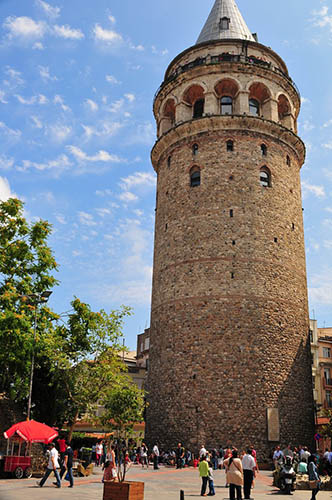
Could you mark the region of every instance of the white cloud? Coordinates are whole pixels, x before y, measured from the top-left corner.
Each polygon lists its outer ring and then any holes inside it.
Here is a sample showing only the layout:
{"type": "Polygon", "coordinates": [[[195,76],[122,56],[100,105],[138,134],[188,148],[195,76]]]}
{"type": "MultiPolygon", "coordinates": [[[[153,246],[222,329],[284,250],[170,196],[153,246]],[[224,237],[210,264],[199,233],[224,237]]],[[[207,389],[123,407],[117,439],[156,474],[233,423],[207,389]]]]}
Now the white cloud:
{"type": "Polygon", "coordinates": [[[84,131],[84,135],[87,140],[94,136],[101,137],[105,136],[110,137],[116,134],[123,126],[123,124],[119,122],[107,121],[107,120],[102,122],[96,127],[89,125],[81,125],[84,131]]]}
{"type": "Polygon", "coordinates": [[[7,66],[5,72],[6,75],[10,78],[11,82],[11,84],[9,85],[15,84],[13,85],[19,86],[23,85],[25,82],[23,78],[22,79],[22,74],[21,72],[14,69],[9,66],[7,66]]]}
{"type": "Polygon", "coordinates": [[[332,125],[332,119],[329,120],[322,125],[323,128],[326,128],[332,125]]]}
{"type": "Polygon", "coordinates": [[[331,141],[328,143],[323,144],[323,147],[327,149],[332,149],[332,141],[331,141]]]}
{"type": "Polygon", "coordinates": [[[33,46],[32,47],[33,50],[44,50],[44,45],[40,42],[35,42],[33,46]]]}
{"type": "Polygon", "coordinates": [[[31,117],[32,123],[33,121],[33,126],[38,129],[42,129],[43,127],[43,125],[40,119],[36,116],[32,115],[31,117]]]}
{"type": "Polygon", "coordinates": [[[131,93],[126,93],[125,96],[128,100],[131,103],[135,101],[135,95],[131,93]]]}
{"type": "Polygon", "coordinates": [[[323,304],[328,305],[332,305],[332,268],[326,268],[318,274],[313,275],[310,281],[309,288],[309,295],[311,306],[316,304],[321,306],[323,304]]]}
{"type": "Polygon", "coordinates": [[[156,183],[156,176],[151,172],[135,172],[135,173],[125,178],[121,178],[121,184],[122,189],[127,190],[134,188],[132,187],[143,186],[154,187],[156,183]]]}
{"type": "Polygon", "coordinates": [[[86,212],[82,211],[80,211],[79,213],[78,211],[79,222],[84,225],[89,226],[96,226],[97,224],[94,220],[92,215],[86,212]]]}
{"type": "Polygon", "coordinates": [[[315,16],[314,26],[322,28],[327,27],[328,27],[331,32],[332,32],[332,16],[330,15],[329,14],[329,10],[328,6],[322,6],[320,10],[318,11],[313,11],[313,15],[315,16]]]}
{"type": "Polygon", "coordinates": [[[36,103],[36,96],[32,96],[32,97],[27,99],[23,97],[22,96],[17,94],[15,96],[20,103],[26,105],[32,105],[36,103]]]}
{"type": "Polygon", "coordinates": [[[4,155],[1,155],[0,158],[0,169],[3,170],[8,170],[13,167],[14,163],[14,159],[12,158],[10,158],[4,155]]]}
{"type": "Polygon", "coordinates": [[[60,214],[57,214],[55,217],[57,221],[58,222],[63,225],[67,224],[67,222],[64,216],[60,214]]]}
{"type": "Polygon", "coordinates": [[[135,127],[135,132],[128,137],[128,144],[142,144],[151,146],[154,142],[156,136],[155,127],[151,122],[146,122],[135,127]]]}
{"type": "Polygon", "coordinates": [[[0,133],[2,133],[8,138],[13,140],[17,140],[21,138],[22,132],[19,130],[15,130],[8,127],[4,122],[0,122],[0,133]]]}
{"type": "Polygon", "coordinates": [[[307,104],[311,102],[310,99],[306,98],[302,96],[301,97],[301,104],[307,104]]]}
{"type": "Polygon", "coordinates": [[[302,182],[302,193],[304,198],[307,194],[312,194],[315,196],[320,198],[325,197],[325,191],[323,186],[319,186],[310,184],[308,181],[304,180],[302,182]]]}
{"type": "Polygon", "coordinates": [[[53,19],[59,17],[61,10],[59,7],[54,7],[49,4],[43,0],[36,0],[36,4],[40,7],[41,7],[45,14],[49,17],[53,19]]]}
{"type": "Polygon", "coordinates": [[[102,162],[119,163],[125,161],[115,155],[113,155],[106,151],[101,150],[94,155],[90,156],[76,146],[71,145],[67,147],[68,150],[77,160],[85,162],[102,162]]]}
{"type": "Polygon", "coordinates": [[[92,111],[94,112],[98,110],[99,109],[98,104],[94,101],[90,99],[86,99],[85,101],[85,105],[92,111]]]}
{"type": "Polygon", "coordinates": [[[72,128],[69,126],[64,125],[60,123],[49,126],[49,130],[48,133],[54,141],[59,143],[63,142],[68,139],[72,132],[72,128]]]}
{"type": "Polygon", "coordinates": [[[117,23],[116,22],[116,18],[112,15],[110,14],[108,17],[109,21],[113,24],[117,23]]]}
{"type": "Polygon", "coordinates": [[[123,42],[123,38],[122,38],[121,34],[120,34],[113,30],[109,30],[102,28],[98,23],[94,26],[93,30],[93,34],[96,41],[102,42],[110,46],[118,45],[118,44],[123,42]]]}
{"type": "Polygon", "coordinates": [[[139,51],[143,51],[145,50],[144,46],[140,44],[136,46],[134,44],[130,44],[130,48],[133,50],[139,51]]]}
{"type": "Polygon", "coordinates": [[[124,104],[124,100],[122,99],[120,99],[112,103],[109,109],[110,112],[114,113],[118,113],[122,108],[124,104]]]}
{"type": "Polygon", "coordinates": [[[41,94],[39,94],[38,99],[39,104],[43,105],[48,103],[48,99],[45,95],[41,94]]]}
{"type": "Polygon", "coordinates": [[[42,38],[45,34],[47,27],[45,23],[41,21],[37,22],[30,18],[25,16],[19,17],[11,16],[6,18],[5,22],[3,23],[3,27],[8,30],[8,35],[7,35],[9,39],[19,38],[24,39],[29,39],[42,38]]]}
{"type": "Polygon", "coordinates": [[[41,66],[39,66],[39,72],[42,79],[46,82],[53,81],[57,81],[57,77],[55,76],[51,76],[50,72],[49,67],[41,66]]]}
{"type": "Polygon", "coordinates": [[[69,106],[65,105],[63,98],[59,95],[55,95],[53,101],[54,104],[59,104],[61,107],[63,111],[69,111],[71,110],[69,106]]]}
{"type": "Polygon", "coordinates": [[[52,170],[56,171],[58,173],[62,171],[66,170],[73,166],[72,162],[70,162],[69,158],[64,154],[58,156],[55,160],[51,160],[45,163],[41,163],[33,162],[29,160],[23,160],[23,165],[16,168],[20,171],[26,171],[30,169],[34,169],[39,171],[52,170]]]}
{"type": "Polygon", "coordinates": [[[108,208],[97,208],[96,210],[97,214],[101,217],[105,217],[105,216],[113,214],[112,213],[112,211],[108,208]]]}
{"type": "Polygon", "coordinates": [[[120,84],[120,83],[114,76],[110,75],[106,75],[106,77],[105,77],[107,82],[113,84],[120,84]]]}
{"type": "Polygon", "coordinates": [[[7,179],[3,177],[0,177],[0,201],[6,201],[10,198],[15,197],[17,197],[17,195],[11,191],[11,189],[9,183],[7,179]]]}
{"type": "Polygon", "coordinates": [[[134,202],[138,201],[139,198],[134,193],[127,191],[125,191],[118,196],[118,197],[121,201],[126,202],[134,202]]]}
{"type": "Polygon", "coordinates": [[[8,101],[5,100],[5,96],[6,94],[4,91],[0,90],[0,103],[4,104],[8,104],[8,101]]]}
{"type": "Polygon", "coordinates": [[[72,28],[68,25],[63,25],[61,26],[55,25],[53,29],[56,36],[66,39],[77,40],[83,39],[85,37],[84,36],[83,32],[79,29],[74,29],[72,28]]]}
{"type": "Polygon", "coordinates": [[[313,121],[305,120],[304,122],[300,123],[300,127],[302,128],[304,132],[308,132],[312,131],[315,127],[312,122],[313,121]]]}

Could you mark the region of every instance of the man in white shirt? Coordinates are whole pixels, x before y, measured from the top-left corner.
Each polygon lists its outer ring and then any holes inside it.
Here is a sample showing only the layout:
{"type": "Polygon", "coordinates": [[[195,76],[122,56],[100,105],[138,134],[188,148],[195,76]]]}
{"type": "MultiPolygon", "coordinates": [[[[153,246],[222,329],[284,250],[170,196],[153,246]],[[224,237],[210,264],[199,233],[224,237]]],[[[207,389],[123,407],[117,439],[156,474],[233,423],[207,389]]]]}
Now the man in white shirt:
{"type": "Polygon", "coordinates": [[[244,477],[244,498],[248,500],[250,499],[250,495],[252,483],[254,478],[254,472],[256,469],[256,463],[254,458],[252,455],[252,450],[248,449],[242,460],[242,464],[244,477]]]}
{"type": "Polygon", "coordinates": [[[202,445],[200,450],[199,455],[200,460],[202,460],[203,457],[207,456],[208,453],[204,446],[205,445],[202,445]]]}
{"type": "Polygon", "coordinates": [[[49,445],[50,451],[48,464],[44,475],[40,482],[37,482],[38,487],[42,487],[51,473],[53,471],[56,478],[56,485],[59,489],[61,487],[61,483],[59,473],[57,469],[59,469],[60,468],[58,458],[58,452],[55,447],[55,446],[54,442],[49,445]]]}
{"type": "Polygon", "coordinates": [[[158,445],[157,447],[157,443],[156,443],[153,448],[153,456],[154,470],[159,470],[159,454],[160,456],[158,445]]]}

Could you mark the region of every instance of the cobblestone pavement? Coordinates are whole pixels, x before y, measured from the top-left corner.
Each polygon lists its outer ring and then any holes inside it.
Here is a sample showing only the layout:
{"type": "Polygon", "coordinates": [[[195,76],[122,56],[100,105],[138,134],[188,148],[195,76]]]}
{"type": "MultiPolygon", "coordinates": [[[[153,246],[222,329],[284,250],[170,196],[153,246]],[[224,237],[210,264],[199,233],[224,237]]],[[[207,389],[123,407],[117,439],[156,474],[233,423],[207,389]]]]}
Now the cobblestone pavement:
{"type": "MultiPolygon", "coordinates": [[[[75,478],[75,484],[73,489],[67,487],[68,483],[63,480],[61,490],[52,485],[53,479],[51,476],[43,488],[36,487],[36,479],[24,480],[0,480],[0,500],[78,500],[102,500],[103,492],[103,486],[101,482],[102,474],[101,470],[97,468],[96,473],[88,478],[75,478]]],[[[159,471],[155,471],[151,468],[142,470],[139,466],[135,466],[128,472],[128,480],[145,481],[145,500],[179,500],[181,488],[185,493],[185,499],[189,500],[200,497],[200,480],[197,470],[191,469],[179,470],[161,467],[159,471]]],[[[261,500],[276,497],[286,500],[287,496],[281,495],[279,491],[272,487],[272,472],[262,471],[255,482],[255,487],[252,491],[252,497],[256,500],[261,500]]],[[[215,471],[215,480],[216,500],[227,500],[229,491],[225,486],[225,471],[215,471]]],[[[311,500],[311,491],[295,491],[292,500],[311,500]]],[[[331,500],[332,492],[320,492],[316,500],[331,500]]]]}

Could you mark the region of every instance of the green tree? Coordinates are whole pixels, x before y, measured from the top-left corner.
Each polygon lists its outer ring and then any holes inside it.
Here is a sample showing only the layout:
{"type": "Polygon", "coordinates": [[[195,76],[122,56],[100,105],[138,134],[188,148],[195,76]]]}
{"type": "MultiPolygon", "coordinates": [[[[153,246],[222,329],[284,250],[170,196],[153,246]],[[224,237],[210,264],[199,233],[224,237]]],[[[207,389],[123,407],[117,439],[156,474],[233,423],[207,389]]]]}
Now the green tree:
{"type": "Polygon", "coordinates": [[[143,421],[143,416],[145,407],[144,394],[137,386],[131,383],[126,386],[119,386],[111,388],[106,394],[103,402],[105,410],[100,418],[103,425],[107,426],[115,432],[117,451],[117,456],[121,458],[118,461],[118,478],[120,482],[125,480],[127,465],[124,459],[125,450],[123,444],[132,436],[134,424],[143,421]]]}
{"type": "MultiPolygon", "coordinates": [[[[49,422],[60,424],[67,422],[70,427],[69,440],[77,420],[84,415],[87,418],[93,419],[99,404],[111,387],[119,386],[129,379],[126,374],[126,367],[120,354],[124,351],[122,329],[124,318],[130,314],[130,308],[124,306],[119,310],[115,310],[107,313],[103,310],[96,312],[92,311],[89,305],[76,298],[71,304],[74,311],[69,315],[67,323],[56,328],[56,345],[53,344],[52,363],[54,367],[50,367],[50,387],[56,399],[60,401],[65,401],[65,405],[59,405],[55,410],[56,422],[49,422]]],[[[42,409],[45,404],[41,400],[38,406],[42,409]]],[[[39,394],[35,394],[36,402],[39,394]]]]}
{"type": "MultiPolygon", "coordinates": [[[[39,294],[54,287],[58,283],[53,274],[57,269],[57,264],[47,243],[47,239],[51,232],[51,225],[46,221],[40,220],[29,224],[23,214],[23,203],[17,199],[10,199],[0,204],[0,367],[0,392],[7,392],[13,400],[23,400],[27,397],[31,358],[33,346],[33,330],[35,307],[21,300],[23,295],[39,294]]],[[[52,320],[57,317],[47,306],[39,309],[36,351],[52,351],[52,320]]]]}

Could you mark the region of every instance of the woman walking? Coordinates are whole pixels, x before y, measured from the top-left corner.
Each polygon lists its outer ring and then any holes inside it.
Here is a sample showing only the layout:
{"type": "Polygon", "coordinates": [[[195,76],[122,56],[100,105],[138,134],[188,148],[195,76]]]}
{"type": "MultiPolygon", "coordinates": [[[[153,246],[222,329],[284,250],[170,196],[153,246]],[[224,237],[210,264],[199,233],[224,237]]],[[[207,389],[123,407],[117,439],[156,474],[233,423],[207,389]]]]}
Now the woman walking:
{"type": "Polygon", "coordinates": [[[232,456],[224,461],[224,465],[226,469],[226,480],[228,485],[229,483],[230,492],[229,496],[230,500],[235,500],[235,491],[237,500],[242,500],[242,492],[241,494],[243,483],[243,470],[241,461],[238,457],[238,452],[235,448],[232,452],[232,456]]]}
{"type": "Polygon", "coordinates": [[[312,492],[311,500],[315,500],[318,492],[320,488],[320,478],[318,474],[317,465],[317,458],[316,456],[312,454],[308,459],[308,466],[309,482],[310,488],[312,492]]]}

